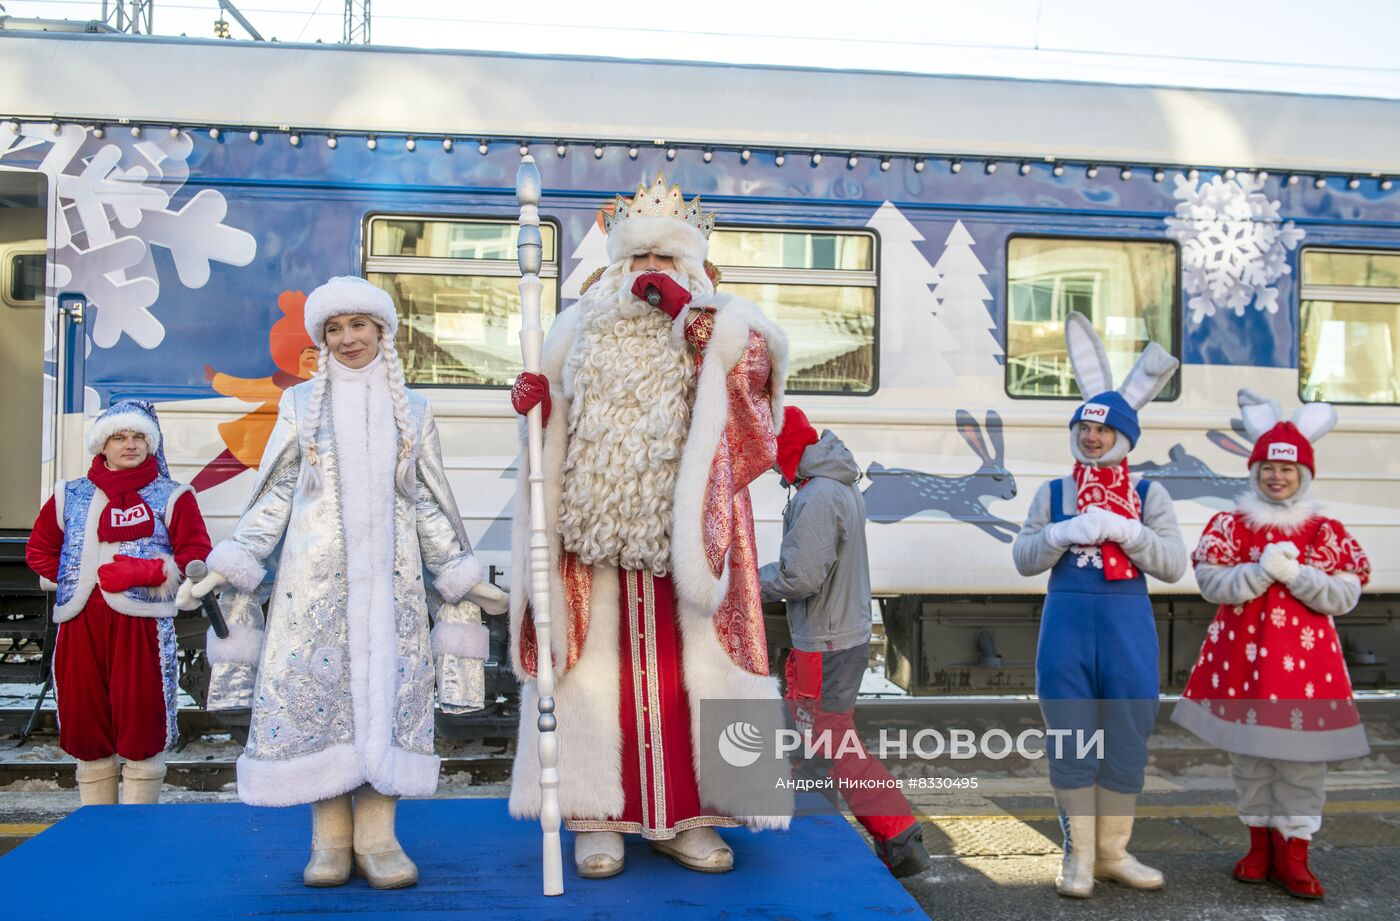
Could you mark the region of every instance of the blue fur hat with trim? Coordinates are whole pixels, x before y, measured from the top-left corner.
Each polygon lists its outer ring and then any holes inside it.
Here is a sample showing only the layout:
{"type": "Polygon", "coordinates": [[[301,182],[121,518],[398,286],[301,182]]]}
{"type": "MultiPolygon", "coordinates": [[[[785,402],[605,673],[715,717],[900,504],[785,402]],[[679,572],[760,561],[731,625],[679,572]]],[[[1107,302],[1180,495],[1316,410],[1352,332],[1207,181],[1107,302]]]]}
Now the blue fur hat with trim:
{"type": "Polygon", "coordinates": [[[145,435],[149,450],[156,458],[159,474],[169,477],[161,431],[153,402],[145,400],[125,399],[114,402],[96,418],[86,437],[86,446],[91,456],[101,454],[108,439],[118,432],[135,431],[145,435]]]}
{"type": "Polygon", "coordinates": [[[1073,429],[1080,421],[1089,421],[1109,426],[1125,436],[1134,447],[1140,435],[1140,429],[1137,412],[1118,391],[1107,391],[1096,396],[1080,405],[1068,424],[1073,429]]]}

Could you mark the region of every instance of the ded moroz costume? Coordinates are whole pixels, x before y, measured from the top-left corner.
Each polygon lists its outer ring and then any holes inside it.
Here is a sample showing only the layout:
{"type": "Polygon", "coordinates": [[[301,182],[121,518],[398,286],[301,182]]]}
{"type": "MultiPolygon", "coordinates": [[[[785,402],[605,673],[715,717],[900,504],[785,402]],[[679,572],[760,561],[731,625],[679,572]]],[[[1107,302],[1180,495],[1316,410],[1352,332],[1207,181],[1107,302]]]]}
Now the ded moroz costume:
{"type": "Polygon", "coordinates": [[[1241,821],[1250,828],[1251,850],[1235,867],[1234,877],[1249,883],[1275,878],[1291,895],[1320,898],[1324,890],[1308,867],[1308,843],[1321,824],[1327,762],[1365,756],[1370,750],[1355,702],[1334,618],[1353,610],[1370,575],[1368,556],[1340,522],[1327,516],[1307,496],[1315,471],[1313,443],[1333,428],[1337,416],[1330,404],[1304,404],[1289,421],[1281,421],[1278,404],[1245,389],[1238,395],[1246,431],[1256,441],[1249,459],[1251,487],[1233,511],[1218,513],[1209,523],[1193,556],[1202,597],[1220,605],[1173,719],[1206,741],[1228,751],[1241,821]],[[1266,466],[1290,466],[1296,469],[1297,489],[1287,496],[1272,495],[1260,482],[1266,466]]]}
{"type": "MultiPolygon", "coordinates": [[[[575,860],[583,876],[608,876],[623,870],[621,832],[639,833],[688,868],[714,872],[730,868],[733,856],[712,826],[783,827],[786,816],[745,815],[743,797],[700,771],[700,705],[707,699],[779,701],[777,681],[769,676],[748,485],[775,462],[775,419],[781,419],[786,344],[782,332],[751,302],[716,292],[704,264],[714,218],[660,177],[604,217],[609,263],[574,306],[556,317],[543,347],[542,375],[522,374],[512,398],[518,412],[544,402],[544,479],[555,612],[553,633],[561,814],[576,837],[575,860]],[[644,299],[650,287],[658,300],[655,308],[644,299]]],[[[529,490],[523,472],[516,498],[512,586],[512,662],[523,681],[532,678],[538,661],[528,595],[529,490]]],[[[538,816],[540,773],[535,688],[525,688],[509,808],[516,817],[538,816]]]]}
{"type": "Polygon", "coordinates": [[[1179,363],[1155,342],[1149,344],[1117,392],[1101,341],[1086,316],[1071,312],[1065,324],[1066,344],[1080,391],[1087,398],[1071,419],[1070,447],[1076,461],[1072,475],[1042,484],[1012,548],[1016,567],[1023,576],[1051,570],[1036,656],[1036,683],[1047,728],[1072,733],[1056,749],[1053,737],[1047,739],[1049,769],[1065,837],[1064,856],[1056,884],[1061,895],[1089,897],[1096,877],[1112,879],[1135,888],[1156,889],[1165,884],[1161,873],[1140,863],[1127,852],[1159,698],[1157,634],[1145,576],[1173,583],[1185,572],[1186,554],[1169,495],[1161,485],[1130,476],[1127,455],[1140,435],[1137,413],[1162,390],[1179,363]],[[1081,431],[1105,426],[1117,434],[1099,456],[1089,456],[1081,444],[1081,431]],[[1102,752],[1080,747],[1102,729],[1102,752]]]}

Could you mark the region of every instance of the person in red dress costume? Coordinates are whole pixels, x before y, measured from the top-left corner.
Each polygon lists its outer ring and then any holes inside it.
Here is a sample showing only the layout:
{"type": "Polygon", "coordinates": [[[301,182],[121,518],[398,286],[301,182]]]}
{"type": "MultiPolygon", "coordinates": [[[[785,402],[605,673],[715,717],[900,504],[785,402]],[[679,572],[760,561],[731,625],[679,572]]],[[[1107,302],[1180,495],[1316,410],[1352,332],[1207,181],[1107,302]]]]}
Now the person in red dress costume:
{"type": "Polygon", "coordinates": [[[1253,491],[1240,499],[1235,510],[1218,514],[1208,524],[1193,557],[1203,598],[1221,604],[1172,719],[1229,753],[1240,818],[1250,831],[1250,851],[1234,867],[1233,877],[1249,884],[1274,879],[1292,896],[1321,899],[1325,891],[1308,866],[1308,842],[1321,825],[1327,762],[1365,756],[1370,750],[1357,710],[1334,618],[1354,609],[1371,570],[1366,554],[1340,521],[1325,516],[1307,496],[1315,471],[1313,443],[1335,425],[1336,413],[1329,404],[1304,404],[1289,421],[1281,421],[1278,405],[1244,389],[1238,395],[1246,430],[1255,442],[1249,461],[1253,491]]]}
{"type": "MultiPolygon", "coordinates": [[[[686,868],[721,873],[733,866],[733,854],[715,827],[785,828],[787,814],[747,815],[753,800],[734,778],[699,769],[718,740],[700,745],[701,705],[708,700],[779,702],[779,684],[769,675],[748,484],[774,465],[787,349],[783,333],[751,302],[716,292],[705,259],[714,218],[660,177],[603,215],[610,265],[587,287],[578,303],[555,318],[544,344],[541,375],[521,374],[511,395],[518,413],[543,404],[545,501],[550,543],[558,753],[559,802],[566,829],[575,832],[575,863],[580,876],[599,879],[624,870],[623,833],[638,834],[686,868]]],[[[523,464],[515,500],[511,616],[513,667],[525,683],[509,810],[521,819],[540,811],[535,634],[529,606],[529,489],[523,464]]]]}

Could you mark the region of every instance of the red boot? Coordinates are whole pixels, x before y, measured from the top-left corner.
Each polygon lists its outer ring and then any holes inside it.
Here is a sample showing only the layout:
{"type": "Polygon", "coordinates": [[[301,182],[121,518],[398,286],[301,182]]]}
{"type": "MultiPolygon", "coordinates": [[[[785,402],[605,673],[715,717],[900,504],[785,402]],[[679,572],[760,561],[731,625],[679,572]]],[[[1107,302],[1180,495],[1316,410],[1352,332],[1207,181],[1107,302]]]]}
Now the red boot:
{"type": "Polygon", "coordinates": [[[1233,876],[1236,880],[1248,883],[1262,883],[1268,879],[1272,861],[1271,829],[1267,827],[1250,826],[1250,850],[1234,867],[1233,876]]]}
{"type": "Polygon", "coordinates": [[[1320,881],[1313,875],[1308,866],[1309,839],[1299,838],[1284,839],[1278,829],[1271,829],[1272,851],[1271,879],[1280,883],[1287,893],[1297,898],[1312,899],[1322,899],[1325,893],[1320,881]]]}

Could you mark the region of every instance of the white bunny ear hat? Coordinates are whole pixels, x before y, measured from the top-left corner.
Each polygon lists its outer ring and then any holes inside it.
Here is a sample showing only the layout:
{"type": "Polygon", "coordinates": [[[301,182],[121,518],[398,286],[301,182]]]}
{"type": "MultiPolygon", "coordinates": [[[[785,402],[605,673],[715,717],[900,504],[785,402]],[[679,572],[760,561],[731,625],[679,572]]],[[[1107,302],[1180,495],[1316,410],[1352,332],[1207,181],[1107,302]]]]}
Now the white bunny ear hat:
{"type": "MultiPolygon", "coordinates": [[[[1179,361],[1155,342],[1148,344],[1118,390],[1114,390],[1110,365],[1101,340],[1088,318],[1073,311],[1066,319],[1065,336],[1070,362],[1080,390],[1086,401],[1076,411],[1069,422],[1071,429],[1084,420],[1108,425],[1126,436],[1127,444],[1123,452],[1112,462],[1116,462],[1135,444],[1140,434],[1137,413],[1160,393],[1179,366],[1179,361]]],[[[1072,450],[1080,461],[1076,440],[1071,438],[1072,450]]],[[[1097,463],[1103,464],[1107,458],[1101,458],[1097,463]]]]}

